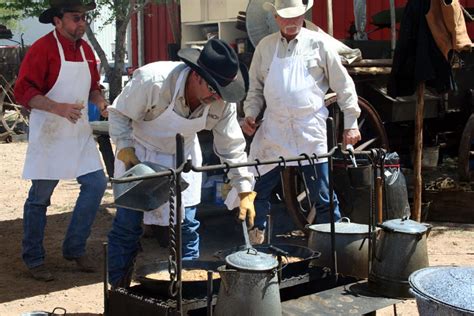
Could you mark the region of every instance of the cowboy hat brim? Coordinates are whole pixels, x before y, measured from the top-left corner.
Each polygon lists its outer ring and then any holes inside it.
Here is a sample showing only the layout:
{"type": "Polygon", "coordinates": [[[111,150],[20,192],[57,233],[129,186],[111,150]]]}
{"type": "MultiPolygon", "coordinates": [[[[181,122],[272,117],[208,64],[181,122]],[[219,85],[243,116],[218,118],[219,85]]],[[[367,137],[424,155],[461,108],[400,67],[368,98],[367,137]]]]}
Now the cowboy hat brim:
{"type": "Polygon", "coordinates": [[[78,6],[68,7],[54,8],[56,7],[50,8],[49,8],[41,13],[39,17],[39,21],[42,23],[46,24],[53,23],[53,19],[54,17],[59,15],[59,10],[62,9],[74,11],[83,11],[85,12],[93,10],[97,7],[95,2],[92,2],[87,4],[78,6]]]}
{"type": "Polygon", "coordinates": [[[272,2],[265,2],[262,6],[264,10],[272,12],[273,15],[277,15],[283,18],[293,18],[301,16],[307,12],[313,5],[313,0],[308,0],[308,2],[306,5],[302,5],[297,7],[291,7],[278,9],[275,6],[272,2]]]}
{"type": "Polygon", "coordinates": [[[198,61],[201,51],[197,49],[189,48],[184,48],[178,51],[178,57],[186,64],[195,71],[218,92],[222,99],[228,102],[238,102],[244,99],[249,85],[249,77],[247,67],[243,64],[239,62],[239,70],[235,79],[225,86],[220,85],[213,77],[198,64],[198,61]]]}

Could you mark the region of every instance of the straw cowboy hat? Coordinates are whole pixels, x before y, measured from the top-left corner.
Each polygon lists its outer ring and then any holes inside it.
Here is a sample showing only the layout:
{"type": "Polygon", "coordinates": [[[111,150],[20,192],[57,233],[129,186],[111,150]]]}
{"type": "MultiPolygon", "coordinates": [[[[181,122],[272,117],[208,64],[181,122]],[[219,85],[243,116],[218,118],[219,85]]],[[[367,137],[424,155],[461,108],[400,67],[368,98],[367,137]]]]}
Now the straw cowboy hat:
{"type": "Polygon", "coordinates": [[[307,12],[313,5],[313,0],[275,0],[274,4],[271,2],[265,2],[262,7],[267,11],[269,11],[283,18],[292,18],[300,16],[307,12]]]}
{"type": "Polygon", "coordinates": [[[248,72],[246,66],[239,62],[237,55],[233,49],[228,44],[221,40],[215,39],[210,39],[204,46],[202,51],[192,48],[184,48],[178,51],[178,57],[191,68],[197,72],[208,84],[212,86],[225,101],[232,102],[237,102],[242,100],[245,96],[248,85],[248,72]]]}
{"type": "Polygon", "coordinates": [[[88,3],[83,3],[86,1],[78,0],[49,0],[50,8],[42,12],[39,17],[39,22],[46,24],[53,23],[53,18],[56,16],[60,16],[62,12],[84,12],[92,10],[96,8],[95,1],[88,1],[88,3]]]}

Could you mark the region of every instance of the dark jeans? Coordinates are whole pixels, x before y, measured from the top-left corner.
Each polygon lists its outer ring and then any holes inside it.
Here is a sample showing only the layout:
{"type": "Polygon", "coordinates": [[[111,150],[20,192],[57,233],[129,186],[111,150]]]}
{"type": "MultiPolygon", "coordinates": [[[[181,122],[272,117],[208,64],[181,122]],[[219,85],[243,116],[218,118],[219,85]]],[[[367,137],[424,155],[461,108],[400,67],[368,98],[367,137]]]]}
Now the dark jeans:
{"type": "MultiPolygon", "coordinates": [[[[301,167],[301,171],[304,175],[309,192],[311,201],[316,203],[316,223],[327,223],[331,220],[329,212],[330,208],[328,173],[328,162],[315,164],[317,175],[314,175],[314,170],[312,165],[308,165],[301,167]]],[[[271,206],[270,199],[272,191],[278,184],[280,180],[280,167],[276,167],[259,178],[256,182],[254,190],[257,194],[255,201],[256,216],[255,223],[255,227],[262,230],[266,228],[267,216],[270,212],[271,206]]],[[[335,222],[341,218],[338,202],[336,195],[334,194],[334,216],[335,222]]]]}
{"type": "MultiPolygon", "coordinates": [[[[117,212],[113,224],[112,229],[108,235],[108,259],[109,281],[113,286],[117,285],[127,274],[134,262],[136,256],[140,247],[140,238],[143,232],[142,226],[143,212],[136,211],[123,208],[117,208],[117,212]]],[[[196,206],[185,207],[185,216],[182,225],[182,254],[183,260],[192,260],[199,258],[199,235],[197,231],[200,225],[199,221],[195,219],[196,211],[196,206]]]]}
{"type": "MultiPolygon", "coordinates": [[[[80,192],[76,202],[63,244],[63,256],[68,259],[82,257],[85,253],[86,242],[90,234],[92,225],[102,198],[106,188],[107,180],[102,169],[76,178],[80,186],[80,192]]],[[[43,245],[44,233],[47,219],[46,214],[47,208],[50,204],[50,198],[59,180],[32,180],[32,185],[30,189],[29,194],[24,206],[23,225],[24,230],[22,258],[29,269],[44,264],[45,252],[43,245]]]]}

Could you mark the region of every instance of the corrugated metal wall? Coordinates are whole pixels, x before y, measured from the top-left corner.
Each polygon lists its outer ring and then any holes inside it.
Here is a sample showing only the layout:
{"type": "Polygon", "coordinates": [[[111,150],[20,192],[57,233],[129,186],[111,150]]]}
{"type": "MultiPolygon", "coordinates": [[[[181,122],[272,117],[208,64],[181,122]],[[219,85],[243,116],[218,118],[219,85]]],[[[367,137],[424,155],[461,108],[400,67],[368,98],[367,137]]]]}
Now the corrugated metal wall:
{"type": "MultiPolygon", "coordinates": [[[[349,38],[349,26],[354,22],[353,5],[353,0],[333,0],[333,21],[334,37],[340,39],[349,38]]],[[[313,22],[327,31],[327,0],[316,0],[313,7],[312,12],[313,22]]],[[[367,25],[366,30],[368,31],[376,29],[376,26],[370,24],[371,16],[383,10],[388,10],[390,1],[388,0],[367,0],[367,25]]],[[[390,40],[390,29],[384,29],[373,32],[368,37],[373,40],[390,40]]],[[[461,4],[466,7],[474,7],[474,0],[460,0],[461,4]]],[[[474,22],[467,23],[469,33],[472,39],[474,36],[474,22]]],[[[397,7],[404,6],[407,2],[407,0],[395,0],[395,6],[397,7]]]]}
{"type": "Polygon", "coordinates": [[[148,6],[144,12],[144,37],[143,35],[144,43],[144,59],[145,63],[162,60],[168,60],[168,44],[174,43],[173,35],[169,21],[166,5],[162,4],[158,5],[153,4],[148,6]]]}

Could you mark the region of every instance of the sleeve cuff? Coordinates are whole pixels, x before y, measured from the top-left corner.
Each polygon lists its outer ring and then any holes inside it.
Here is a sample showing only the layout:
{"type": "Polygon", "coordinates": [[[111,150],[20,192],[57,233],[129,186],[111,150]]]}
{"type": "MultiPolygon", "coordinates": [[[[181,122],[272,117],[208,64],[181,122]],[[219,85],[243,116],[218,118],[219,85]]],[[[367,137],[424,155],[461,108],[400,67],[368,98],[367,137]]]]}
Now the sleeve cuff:
{"type": "Polygon", "coordinates": [[[344,129],[354,129],[358,128],[357,120],[358,116],[356,113],[356,115],[352,114],[344,114],[344,129]]]}
{"type": "Polygon", "coordinates": [[[245,113],[245,117],[250,117],[248,116],[255,118],[259,115],[259,112],[252,109],[247,109],[247,111],[245,113]]]}
{"type": "Polygon", "coordinates": [[[120,139],[122,140],[117,140],[116,147],[116,152],[117,152],[124,148],[129,147],[133,147],[133,140],[129,139],[120,139]]]}

